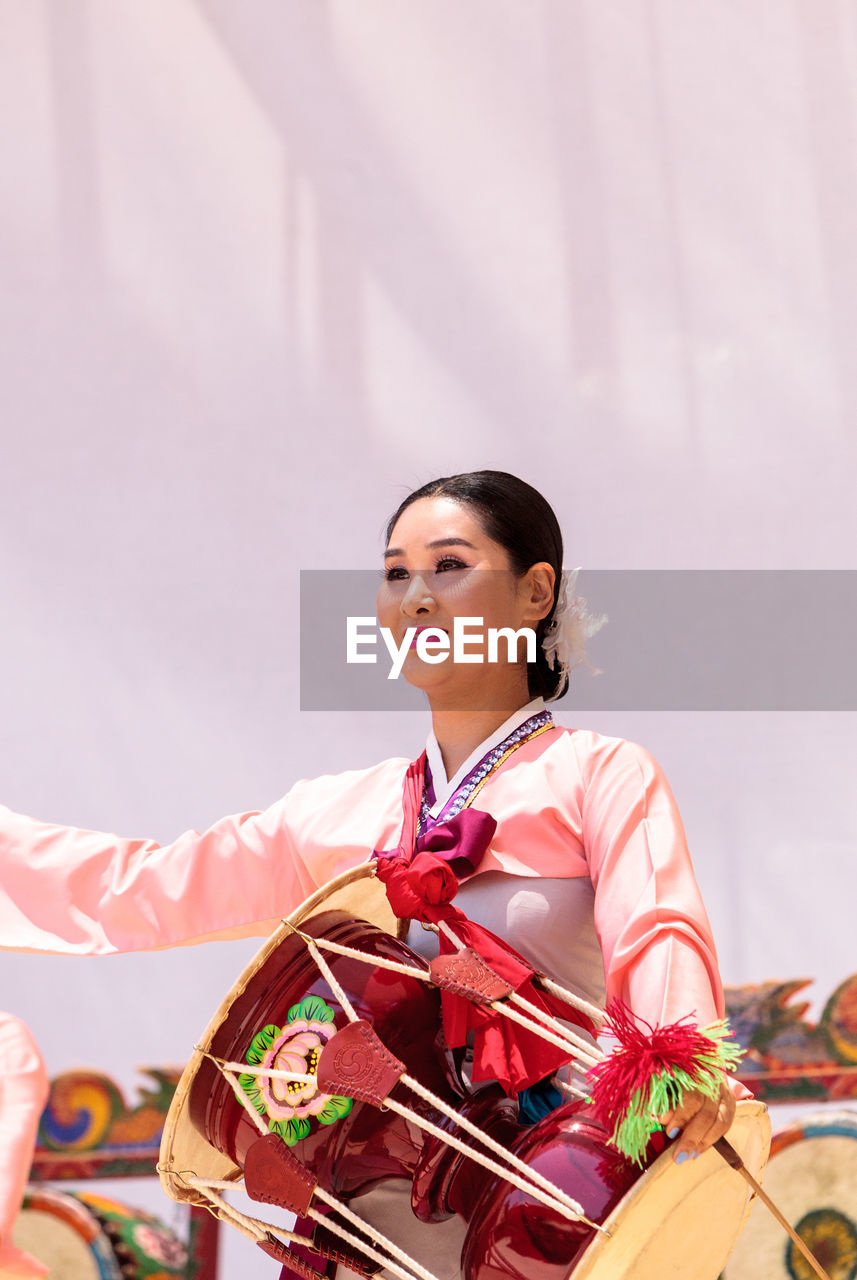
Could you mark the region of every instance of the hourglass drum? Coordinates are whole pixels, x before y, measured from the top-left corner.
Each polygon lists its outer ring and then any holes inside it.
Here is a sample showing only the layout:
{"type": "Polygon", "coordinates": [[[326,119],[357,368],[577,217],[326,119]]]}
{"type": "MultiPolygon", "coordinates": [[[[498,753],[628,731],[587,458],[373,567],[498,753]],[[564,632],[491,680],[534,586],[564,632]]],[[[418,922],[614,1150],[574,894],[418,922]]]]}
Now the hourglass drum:
{"type": "MultiPolygon", "coordinates": [[[[641,1169],[620,1157],[582,1099],[570,1100],[531,1127],[518,1124],[516,1103],[495,1084],[473,1089],[463,1080],[442,1040],[439,993],[429,966],[399,939],[383,891],[367,870],[332,883],[302,907],[266,944],[223,1001],[182,1077],[166,1127],[161,1155],[161,1180],[173,1199],[207,1204],[278,1260],[310,1275],[324,1265],[301,1262],[288,1246],[298,1242],[291,1229],[236,1209],[224,1196],[240,1184],[250,1199],[299,1214],[313,1223],[313,1242],[321,1258],[334,1258],[367,1275],[384,1268],[401,1277],[431,1275],[407,1256],[407,1221],[396,1240],[384,1239],[356,1217],[350,1203],[387,1180],[407,1180],[413,1216],[427,1224],[457,1215],[468,1223],[460,1263],[465,1280],[655,1279],[667,1274],[701,1280],[717,1278],[748,1209],[747,1188],[712,1151],[682,1170],[664,1155],[664,1135],[654,1134],[641,1169]]],[[[761,1104],[743,1103],[730,1136],[750,1168],[760,1170],[767,1150],[766,1116],[761,1104]]]]}

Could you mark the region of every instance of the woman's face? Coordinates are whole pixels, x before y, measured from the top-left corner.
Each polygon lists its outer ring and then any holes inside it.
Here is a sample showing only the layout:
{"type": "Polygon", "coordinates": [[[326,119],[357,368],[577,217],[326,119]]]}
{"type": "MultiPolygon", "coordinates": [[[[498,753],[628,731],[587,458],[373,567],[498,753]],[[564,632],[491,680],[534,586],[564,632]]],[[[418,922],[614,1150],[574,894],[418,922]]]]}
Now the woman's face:
{"type": "Polygon", "coordinates": [[[486,536],[473,508],[445,496],[418,500],[405,510],[393,528],[385,556],[384,580],[376,598],[379,623],[390,630],[396,646],[400,648],[409,628],[435,628],[449,636],[450,652],[443,662],[429,663],[418,656],[415,634],[401,672],[410,683],[452,705],[467,701],[471,710],[526,693],[526,652],[523,641],[518,644],[519,661],[508,663],[506,641],[498,643],[499,661],[490,661],[486,639],[489,628],[536,628],[540,619],[550,611],[555,573],[548,563],[535,564],[521,578],[515,575],[506,549],[486,536]],[[482,657],[482,662],[454,662],[452,650],[456,618],[482,619],[482,624],[469,624],[468,631],[484,638],[480,641],[468,639],[467,654],[482,657]]]}

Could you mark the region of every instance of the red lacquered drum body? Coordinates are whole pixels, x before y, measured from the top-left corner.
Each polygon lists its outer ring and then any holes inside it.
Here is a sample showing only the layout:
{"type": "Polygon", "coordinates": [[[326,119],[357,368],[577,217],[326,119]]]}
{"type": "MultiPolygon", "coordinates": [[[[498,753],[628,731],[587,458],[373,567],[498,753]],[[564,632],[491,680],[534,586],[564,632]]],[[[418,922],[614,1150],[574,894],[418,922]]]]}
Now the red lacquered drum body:
{"type": "MultiPolygon", "coordinates": [[[[270,1122],[281,1116],[279,1132],[303,1166],[332,1194],[347,1201],[390,1177],[411,1180],[413,1212],[424,1222],[439,1221],[456,1213],[470,1223],[462,1259],[466,1280],[562,1280],[595,1234],[592,1226],[565,1218],[394,1112],[361,1102],[315,1093],[303,1100],[299,1085],[244,1079],[258,1109],[270,1122]]],[[[523,1128],[515,1121],[516,1104],[493,1086],[466,1097],[454,1086],[440,1039],[439,992],[422,981],[328,951],[324,957],[359,1018],[367,1020],[388,1050],[404,1062],[408,1073],[582,1205],[585,1214],[597,1223],[604,1219],[640,1174],[606,1145],[606,1136],[575,1102],[563,1106],[533,1127],[523,1128]]],[[[319,1048],[349,1021],[301,938],[288,934],[238,993],[211,1042],[210,1053],[223,1060],[314,1073],[319,1048]]],[[[205,1060],[188,1096],[192,1121],[207,1140],[241,1167],[260,1132],[215,1064],[205,1060]]],[[[312,936],[359,949],[362,953],[420,965],[413,952],[386,932],[334,910],[312,917],[304,927],[312,936]]],[[[399,1083],[391,1093],[446,1132],[456,1132],[454,1123],[399,1083]]]]}
{"type": "MultiPolygon", "coordinates": [[[[358,1101],[333,1099],[324,1112],[297,1116],[280,1131],[301,1163],[333,1194],[346,1200],[387,1178],[414,1177],[426,1141],[424,1133],[398,1115],[358,1101]],[[338,1104],[342,1115],[327,1115],[338,1104]],[[305,1127],[307,1136],[295,1136],[305,1127]]],[[[329,990],[304,942],[298,936],[287,936],[235,999],[209,1050],[214,1056],[231,1061],[247,1062],[255,1038],[267,1027],[279,1032],[289,1027],[289,1012],[313,997],[331,1013],[327,1027],[302,1019],[291,1025],[303,1028],[267,1065],[295,1071],[314,1071],[313,1036],[323,1045],[326,1037],[345,1026],[349,1019],[329,990]]],[[[407,1072],[454,1107],[463,1102],[452,1088],[437,1041],[440,1025],[438,990],[419,980],[329,952],[324,956],[359,1018],[367,1020],[388,1049],[405,1063],[407,1072]]],[[[192,1123],[207,1140],[243,1168],[248,1147],[258,1139],[259,1132],[214,1064],[205,1060],[192,1087],[189,1100],[192,1123]]],[[[419,958],[404,944],[374,926],[338,911],[315,915],[303,926],[309,934],[356,948],[365,953],[421,966],[419,958]]],[[[443,1118],[399,1084],[392,1094],[437,1123],[443,1118]]],[[[450,1215],[436,1204],[430,1188],[423,1188],[423,1211],[428,1218],[450,1215]]],[[[307,1112],[325,1096],[319,1095],[296,1110],[307,1112]]]]}
{"type": "MultiPolygon", "coordinates": [[[[471,1203],[469,1228],[462,1254],[462,1271],[467,1280],[566,1280],[595,1235],[595,1229],[582,1222],[573,1222],[495,1177],[490,1179],[471,1203]]],[[[531,1127],[521,1130],[511,1149],[532,1171],[537,1171],[579,1203],[586,1218],[601,1225],[642,1173],[607,1144],[607,1135],[582,1103],[572,1102],[562,1106],[531,1127]]],[[[663,1144],[662,1140],[651,1143],[646,1162],[653,1160],[663,1144]]]]}
{"type": "MultiPolygon", "coordinates": [[[[460,1263],[465,1280],[611,1280],[662,1280],[665,1275],[711,1280],[720,1274],[749,1209],[748,1186],[714,1150],[679,1168],[664,1151],[663,1135],[652,1138],[643,1170],[629,1164],[607,1144],[607,1135],[580,1103],[567,1103],[530,1128],[516,1124],[517,1104],[495,1086],[467,1092],[451,1067],[442,1041],[439,991],[420,979],[381,968],[376,960],[391,959],[421,970],[424,962],[386,930],[386,902],[379,927],[340,909],[318,913],[313,899],[293,917],[319,942],[342,943],[373,959],[368,962],[322,950],[335,982],[364,1026],[333,1042],[350,1020],[300,935],[279,931],[252,962],[214,1016],[179,1085],[162,1144],[161,1177],[170,1194],[180,1202],[205,1203],[205,1181],[237,1178],[246,1168],[249,1194],[276,1205],[308,1204],[292,1191],[316,1183],[339,1200],[350,1201],[388,1179],[406,1180],[415,1217],[427,1224],[458,1214],[467,1224],[460,1263]],[[476,1151],[481,1146],[455,1123],[462,1117],[575,1202],[603,1232],[519,1189],[417,1124],[422,1119],[476,1151]],[[320,1060],[327,1088],[354,1092],[362,1057],[372,1065],[379,1046],[366,1053],[363,1046],[378,1037],[381,1055],[403,1062],[405,1073],[442,1100],[452,1117],[399,1081],[390,1088],[399,1068],[387,1062],[383,1088],[360,1095],[404,1103],[416,1116],[402,1117],[389,1107],[322,1093],[316,1072],[320,1060]],[[237,1075],[242,1097],[261,1117],[256,1125],[217,1065],[205,1056],[253,1068],[237,1075]],[[288,1161],[277,1141],[260,1133],[276,1133],[295,1158],[288,1161]],[[189,1168],[199,1173],[199,1187],[183,1177],[189,1168]],[[266,1168],[270,1182],[252,1181],[266,1168]],[[262,1166],[263,1148],[273,1162],[262,1166]],[[289,1073],[282,1081],[269,1072],[289,1073]]],[[[761,1103],[740,1102],[729,1138],[753,1175],[759,1177],[769,1148],[770,1126],[761,1103]]],[[[406,1212],[389,1225],[391,1238],[407,1251],[414,1240],[413,1221],[406,1212]]],[[[270,1237],[259,1244],[281,1260],[284,1249],[270,1237]]],[[[350,891],[359,876],[338,886],[336,893],[350,891]]]]}

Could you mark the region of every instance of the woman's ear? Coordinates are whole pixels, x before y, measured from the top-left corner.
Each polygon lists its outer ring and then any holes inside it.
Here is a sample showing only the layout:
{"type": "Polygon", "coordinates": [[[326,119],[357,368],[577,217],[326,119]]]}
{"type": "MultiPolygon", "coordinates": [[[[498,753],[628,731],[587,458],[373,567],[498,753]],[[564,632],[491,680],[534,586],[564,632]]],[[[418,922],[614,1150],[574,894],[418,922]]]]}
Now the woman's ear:
{"type": "Polygon", "coordinates": [[[522,600],[524,611],[524,621],[539,621],[549,614],[553,603],[554,587],[556,576],[554,569],[548,562],[538,562],[530,567],[521,582],[522,600]]]}

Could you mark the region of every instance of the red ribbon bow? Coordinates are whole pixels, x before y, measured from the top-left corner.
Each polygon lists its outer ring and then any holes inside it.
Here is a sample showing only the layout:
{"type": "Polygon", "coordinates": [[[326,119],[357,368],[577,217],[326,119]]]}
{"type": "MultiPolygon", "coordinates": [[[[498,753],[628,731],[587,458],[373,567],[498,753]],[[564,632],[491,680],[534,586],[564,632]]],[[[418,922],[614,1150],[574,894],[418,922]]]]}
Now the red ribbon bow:
{"type": "MultiPolygon", "coordinates": [[[[397,918],[447,924],[464,947],[472,947],[495,972],[542,1011],[592,1031],[591,1021],[560,999],[534,987],[535,969],[504,941],[451,905],[460,884],[451,864],[463,860],[467,872],[477,869],[496,829],[496,819],[481,811],[464,809],[446,823],[438,824],[416,840],[417,816],[422,795],[425,753],[407,769],[403,794],[404,816],[402,834],[397,850],[378,852],[377,876],[383,881],[390,904],[397,918]]],[[[498,1080],[508,1093],[515,1093],[543,1079],[569,1060],[570,1055],[491,1009],[444,990],[441,994],[443,1027],[448,1046],[462,1047],[473,1032],[473,1081],[498,1080]]],[[[455,943],[441,930],[438,935],[440,954],[455,952],[455,943]]]]}

